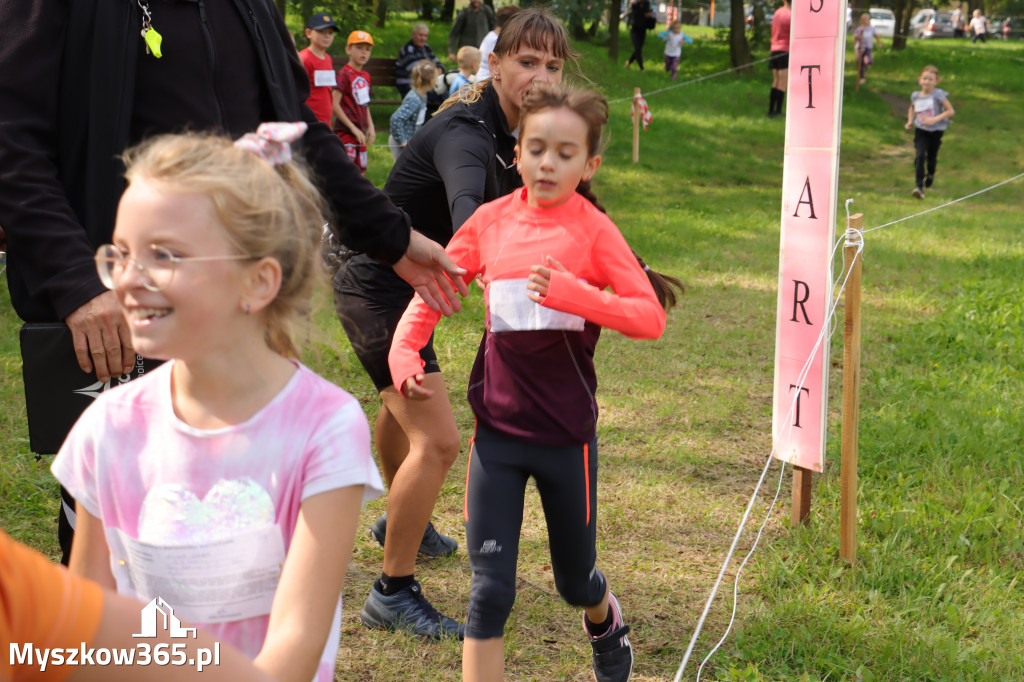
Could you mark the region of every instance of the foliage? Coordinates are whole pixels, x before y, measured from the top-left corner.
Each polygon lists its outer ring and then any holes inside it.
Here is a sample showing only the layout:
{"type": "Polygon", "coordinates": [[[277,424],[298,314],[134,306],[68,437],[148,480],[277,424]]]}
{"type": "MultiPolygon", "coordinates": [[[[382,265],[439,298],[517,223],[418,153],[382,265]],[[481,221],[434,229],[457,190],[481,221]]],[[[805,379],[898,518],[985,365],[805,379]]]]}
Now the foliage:
{"type": "MultiPolygon", "coordinates": [[[[827,471],[817,478],[809,527],[788,527],[788,472],[780,501],[739,584],[738,621],[702,680],[1024,680],[1024,393],[1024,305],[1019,294],[1024,269],[1019,180],[961,203],[865,234],[858,563],[851,568],[838,558],[840,339],[835,337],[827,471]]],[[[657,66],[660,41],[648,41],[649,68],[642,74],[605,59],[604,36],[577,44],[585,74],[612,99],[608,146],[594,188],[633,247],[655,268],[682,277],[688,288],[659,342],[637,342],[606,331],[598,347],[601,457],[598,558],[625,608],[637,657],[634,681],[666,680],[674,674],[769,449],[784,122],[765,118],[771,72],[761,63],[750,76],[722,76],[686,85],[687,81],[729,68],[729,47],[708,28],[687,26],[695,45],[685,46],[675,89],[657,66]],[[632,164],[629,98],[635,86],[646,92],[655,119],[640,139],[640,163],[632,164]]],[[[848,51],[838,198],[853,198],[868,227],[879,226],[977,191],[1020,172],[1024,158],[1019,126],[1024,44],[911,41],[903,52],[879,49],[867,86],[852,92],[853,60],[848,51]],[[958,115],[943,141],[936,181],[924,202],[913,200],[912,142],[902,125],[919,68],[929,62],[939,66],[958,115]]],[[[540,501],[529,489],[519,564],[518,595],[506,642],[509,680],[589,680],[589,647],[579,629],[579,611],[563,604],[553,586],[540,501]]],[[[15,316],[6,303],[0,305],[0,524],[17,538],[52,553],[57,491],[47,466],[28,454],[15,316]]],[[[365,535],[359,537],[346,580],[338,680],[459,680],[461,648],[451,641],[431,647],[401,635],[369,631],[358,623],[358,610],[380,568],[382,550],[365,535]]],[[[372,422],[378,399],[339,328],[325,284],[304,362],[360,399],[372,422]]],[[[468,437],[474,422],[463,397],[485,314],[480,293],[472,293],[462,314],[440,324],[435,341],[461,431],[468,437]]],[[[461,617],[468,599],[470,573],[464,545],[455,557],[416,566],[426,594],[442,612],[461,617]]],[[[465,449],[439,497],[433,521],[464,544],[461,520],[465,449]]],[[[725,631],[732,602],[724,595],[713,606],[691,663],[704,657],[725,631]]],[[[379,55],[397,52],[417,17],[402,14],[374,35],[379,55]]],[[[381,187],[391,165],[388,149],[374,147],[367,177],[381,187]]],[[[446,24],[431,23],[434,50],[445,51],[446,24]]],[[[373,109],[381,137],[391,109],[373,109]]],[[[368,524],[384,507],[373,501],[361,519],[368,524]]],[[[768,510],[763,494],[752,515],[759,523],[768,510]]]]}

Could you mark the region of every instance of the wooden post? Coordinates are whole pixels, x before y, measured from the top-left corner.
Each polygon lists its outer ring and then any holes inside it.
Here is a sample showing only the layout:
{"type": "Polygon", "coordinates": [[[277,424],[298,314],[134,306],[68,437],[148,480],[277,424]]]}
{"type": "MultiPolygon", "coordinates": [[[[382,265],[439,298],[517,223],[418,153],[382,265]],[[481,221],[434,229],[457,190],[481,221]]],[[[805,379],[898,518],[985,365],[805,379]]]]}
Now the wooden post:
{"type": "MultiPolygon", "coordinates": [[[[850,269],[845,290],[845,316],[843,382],[842,430],[841,436],[840,556],[851,564],[855,563],[857,547],[857,513],[859,396],[861,329],[861,295],[862,253],[858,256],[858,246],[852,246],[848,243],[845,247],[845,260],[850,269]]],[[[849,217],[849,226],[859,231],[863,226],[863,216],[859,213],[849,217]]]]}
{"type": "Polygon", "coordinates": [[[807,524],[809,519],[812,485],[812,470],[794,465],[793,472],[792,504],[791,523],[794,527],[799,524],[807,524]]]}
{"type": "Polygon", "coordinates": [[[633,151],[632,160],[635,165],[639,162],[639,146],[641,119],[642,116],[637,103],[637,98],[641,93],[641,88],[637,87],[634,90],[634,97],[632,105],[633,123],[633,151]]]}

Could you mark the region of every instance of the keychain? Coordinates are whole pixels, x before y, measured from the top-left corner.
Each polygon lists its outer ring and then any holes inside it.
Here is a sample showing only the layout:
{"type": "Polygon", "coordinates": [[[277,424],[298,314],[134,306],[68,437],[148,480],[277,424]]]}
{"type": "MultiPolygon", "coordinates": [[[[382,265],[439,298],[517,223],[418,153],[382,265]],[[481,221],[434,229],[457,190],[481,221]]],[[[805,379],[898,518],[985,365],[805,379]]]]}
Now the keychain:
{"type": "Polygon", "coordinates": [[[148,3],[144,4],[141,0],[137,0],[137,4],[143,13],[141,35],[146,46],[146,50],[147,54],[152,54],[157,58],[162,57],[161,47],[162,39],[162,35],[153,28],[151,21],[151,15],[148,7],[148,3]]]}

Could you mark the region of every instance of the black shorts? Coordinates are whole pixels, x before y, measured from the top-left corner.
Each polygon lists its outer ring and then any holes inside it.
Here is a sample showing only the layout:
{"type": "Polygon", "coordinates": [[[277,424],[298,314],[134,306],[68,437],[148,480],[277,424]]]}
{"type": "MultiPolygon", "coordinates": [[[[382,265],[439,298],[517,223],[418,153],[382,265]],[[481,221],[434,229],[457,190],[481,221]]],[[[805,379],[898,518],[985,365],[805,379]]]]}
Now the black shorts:
{"type": "MultiPolygon", "coordinates": [[[[345,287],[339,287],[336,279],[334,290],[335,310],[354,351],[379,392],[393,384],[388,363],[388,356],[396,327],[412,296],[411,288],[404,302],[392,295],[376,300],[365,295],[355,293],[345,287]]],[[[441,371],[432,345],[433,333],[426,345],[419,353],[425,364],[424,373],[436,373],[441,371]]]]}
{"type": "Polygon", "coordinates": [[[785,70],[789,68],[789,51],[772,51],[770,55],[769,65],[771,70],[785,70]]]}

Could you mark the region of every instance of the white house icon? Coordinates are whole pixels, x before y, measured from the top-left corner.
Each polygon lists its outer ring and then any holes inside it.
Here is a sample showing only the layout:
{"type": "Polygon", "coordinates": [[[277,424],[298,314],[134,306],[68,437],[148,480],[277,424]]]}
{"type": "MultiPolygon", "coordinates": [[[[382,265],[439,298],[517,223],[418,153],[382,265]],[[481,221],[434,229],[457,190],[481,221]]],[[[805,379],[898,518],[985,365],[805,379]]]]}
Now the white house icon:
{"type": "Polygon", "coordinates": [[[141,633],[132,635],[136,638],[146,638],[157,637],[158,613],[163,616],[161,629],[169,631],[170,638],[187,638],[189,631],[196,638],[196,628],[183,628],[178,618],[174,616],[172,607],[158,596],[141,609],[141,633]]]}

